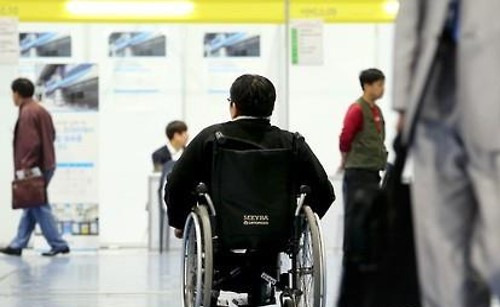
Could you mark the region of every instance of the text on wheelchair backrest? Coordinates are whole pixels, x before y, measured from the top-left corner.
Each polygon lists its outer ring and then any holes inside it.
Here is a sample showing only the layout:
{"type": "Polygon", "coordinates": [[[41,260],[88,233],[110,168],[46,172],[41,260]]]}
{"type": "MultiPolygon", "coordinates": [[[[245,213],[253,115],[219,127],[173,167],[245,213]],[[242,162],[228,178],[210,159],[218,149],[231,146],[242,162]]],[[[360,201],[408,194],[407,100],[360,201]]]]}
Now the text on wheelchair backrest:
{"type": "Polygon", "coordinates": [[[267,215],[243,215],[243,225],[269,225],[269,216],[267,215]]]}

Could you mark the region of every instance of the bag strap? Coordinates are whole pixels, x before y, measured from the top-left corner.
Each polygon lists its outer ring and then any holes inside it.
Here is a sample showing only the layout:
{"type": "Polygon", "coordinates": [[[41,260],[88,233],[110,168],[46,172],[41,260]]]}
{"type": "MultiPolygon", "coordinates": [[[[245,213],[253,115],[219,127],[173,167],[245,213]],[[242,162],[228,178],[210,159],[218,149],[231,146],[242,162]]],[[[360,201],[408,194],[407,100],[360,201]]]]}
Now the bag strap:
{"type": "MultiPolygon", "coordinates": [[[[445,48],[447,43],[443,38],[443,35],[439,40],[438,45],[434,54],[428,70],[425,75],[426,80],[422,89],[420,93],[420,96],[416,103],[417,103],[414,115],[411,126],[404,129],[396,139],[400,138],[401,149],[407,152],[409,148],[413,142],[415,136],[416,128],[416,123],[421,114],[423,103],[424,97],[430,86],[431,80],[431,76],[434,72],[437,66],[437,63],[441,53],[442,48],[445,48]]],[[[407,159],[405,155],[403,162],[407,159]]],[[[445,31],[444,27],[442,31],[445,31]]]]}
{"type": "Polygon", "coordinates": [[[403,128],[403,132],[399,132],[394,141],[394,147],[396,152],[395,171],[401,172],[395,174],[399,176],[401,175],[405,165],[409,148],[413,142],[415,137],[416,127],[416,123],[421,114],[424,97],[423,93],[427,92],[427,91],[430,86],[431,79],[430,77],[434,71],[439,57],[440,51],[443,47],[444,42],[443,39],[440,39],[436,51],[434,55],[429,69],[426,74],[426,81],[422,90],[416,106],[414,117],[411,126],[407,128],[407,133],[403,128]]]}

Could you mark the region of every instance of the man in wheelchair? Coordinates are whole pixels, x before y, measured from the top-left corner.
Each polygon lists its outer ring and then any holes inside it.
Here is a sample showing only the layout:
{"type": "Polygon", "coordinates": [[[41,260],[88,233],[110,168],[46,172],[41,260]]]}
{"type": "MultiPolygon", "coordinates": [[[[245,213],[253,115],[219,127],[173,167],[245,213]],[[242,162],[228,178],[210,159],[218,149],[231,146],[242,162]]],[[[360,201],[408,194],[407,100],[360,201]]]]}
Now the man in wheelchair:
{"type": "Polygon", "coordinates": [[[242,75],[235,80],[230,89],[229,107],[232,121],[211,126],[200,132],[189,145],[168,178],[165,193],[170,227],[174,227],[177,238],[184,237],[183,272],[184,306],[215,306],[221,290],[248,294],[246,306],[261,306],[274,303],[274,288],[282,291],[282,306],[324,306],[324,282],[317,275],[325,276],[318,268],[324,268],[318,218],[323,216],[335,199],[333,188],[322,166],[302,136],[271,126],[270,121],[276,98],[275,88],[267,78],[256,75],[242,75]],[[291,268],[283,273],[278,262],[280,251],[290,255],[291,268]],[[309,298],[306,293],[309,289],[314,292],[309,298]],[[314,285],[312,290],[307,285],[314,285]]]}

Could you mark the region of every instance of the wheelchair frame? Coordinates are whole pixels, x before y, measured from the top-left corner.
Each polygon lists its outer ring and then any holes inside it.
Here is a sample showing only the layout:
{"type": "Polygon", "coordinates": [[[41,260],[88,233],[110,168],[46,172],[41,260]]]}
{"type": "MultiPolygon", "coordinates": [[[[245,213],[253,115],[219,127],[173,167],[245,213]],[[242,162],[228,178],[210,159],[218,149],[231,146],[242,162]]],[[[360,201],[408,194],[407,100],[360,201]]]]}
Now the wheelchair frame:
{"type": "MultiPolygon", "coordinates": [[[[306,196],[311,190],[307,187],[302,185],[295,212],[292,236],[283,252],[287,254],[291,260],[291,268],[279,275],[277,280],[273,282],[274,290],[281,291],[280,300],[281,306],[288,307],[324,307],[326,300],[326,270],[323,241],[319,218],[305,202],[306,196]]],[[[181,294],[184,307],[210,307],[212,300],[213,268],[213,224],[210,220],[216,217],[216,210],[204,184],[200,184],[197,189],[199,201],[190,214],[186,222],[183,235],[182,274],[181,294]]]]}

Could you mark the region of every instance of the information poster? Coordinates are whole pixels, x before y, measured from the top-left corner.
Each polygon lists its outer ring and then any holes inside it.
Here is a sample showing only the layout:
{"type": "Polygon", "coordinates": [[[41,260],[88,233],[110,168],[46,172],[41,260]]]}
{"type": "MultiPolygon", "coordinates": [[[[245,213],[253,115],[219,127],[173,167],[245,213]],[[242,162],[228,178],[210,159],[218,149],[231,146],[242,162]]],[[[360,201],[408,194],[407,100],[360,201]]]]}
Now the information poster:
{"type": "Polygon", "coordinates": [[[229,109],[230,105],[227,99],[230,95],[230,88],[235,79],[244,74],[259,74],[267,77],[278,87],[279,64],[276,60],[283,48],[279,27],[264,25],[249,25],[213,26],[201,28],[193,28],[189,33],[186,44],[193,47],[186,51],[190,60],[187,66],[186,73],[187,77],[186,90],[188,94],[186,98],[186,119],[191,123],[192,131],[198,131],[214,123],[228,121],[230,117],[229,109]]]}
{"type": "Polygon", "coordinates": [[[100,97],[104,103],[99,107],[100,121],[100,158],[102,162],[99,174],[100,182],[100,217],[107,222],[102,228],[102,240],[108,242],[134,242],[138,244],[145,243],[147,224],[147,212],[144,205],[148,197],[146,186],[147,178],[152,170],[151,153],[165,143],[165,127],[169,121],[183,119],[183,59],[185,52],[181,37],[180,25],[141,24],[108,24],[92,27],[89,32],[93,42],[91,58],[99,61],[100,75],[100,97]]]}
{"type": "Polygon", "coordinates": [[[290,32],[291,46],[291,62],[295,65],[323,65],[323,22],[320,20],[294,20],[291,24],[290,32]]]}
{"type": "Polygon", "coordinates": [[[110,65],[110,73],[109,78],[114,81],[110,83],[112,96],[113,108],[121,110],[146,110],[155,109],[157,102],[165,102],[164,98],[167,94],[173,71],[167,59],[167,34],[159,29],[152,29],[150,30],[115,30],[110,32],[107,37],[107,54],[110,65]]]}
{"type": "MultiPolygon", "coordinates": [[[[55,173],[49,185],[49,200],[56,218],[59,230],[74,250],[92,250],[98,248],[99,223],[98,175],[99,119],[99,78],[97,65],[92,63],[75,63],[71,64],[45,64],[23,65],[25,75],[32,66],[31,77],[35,84],[35,97],[50,113],[53,119],[56,131],[55,147],[57,164],[55,173]]],[[[49,248],[37,227],[37,235],[35,239],[35,249],[41,249],[49,248]]]]}
{"type": "Polygon", "coordinates": [[[0,64],[17,64],[19,56],[18,35],[18,19],[13,17],[0,17],[0,64]]]}
{"type": "Polygon", "coordinates": [[[208,87],[207,89],[209,94],[227,94],[229,85],[234,81],[234,77],[248,72],[249,68],[254,66],[254,62],[260,63],[261,51],[261,35],[255,32],[240,31],[238,32],[213,32],[205,33],[203,39],[203,55],[207,64],[208,70],[208,87]]]}

